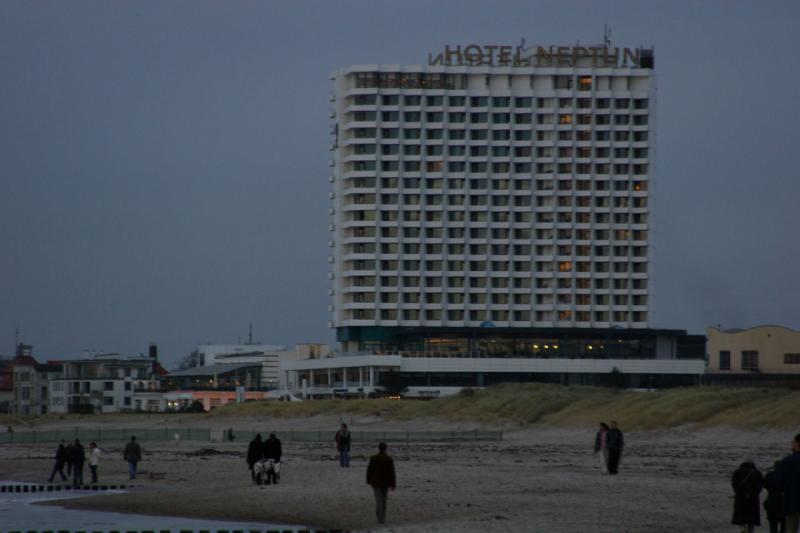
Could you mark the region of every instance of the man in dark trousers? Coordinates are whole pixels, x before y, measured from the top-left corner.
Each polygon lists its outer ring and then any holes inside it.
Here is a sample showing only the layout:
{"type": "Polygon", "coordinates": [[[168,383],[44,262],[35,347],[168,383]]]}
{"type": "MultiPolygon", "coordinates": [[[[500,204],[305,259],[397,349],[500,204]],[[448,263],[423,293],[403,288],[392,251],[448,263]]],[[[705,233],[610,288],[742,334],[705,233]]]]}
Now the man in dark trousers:
{"type": "Polygon", "coordinates": [[[63,472],[63,468],[66,461],[67,453],[63,440],[59,445],[56,452],[55,457],[55,464],[51,474],[48,481],[50,483],[52,483],[56,473],[60,474],[61,480],[66,482],[67,478],[63,472]]]}
{"type": "Polygon", "coordinates": [[[800,533],[800,434],[796,434],[791,444],[792,454],[781,460],[776,469],[777,485],[783,488],[783,509],[786,519],[786,533],[800,533]]]}
{"type": "Polygon", "coordinates": [[[349,467],[349,458],[351,442],[351,436],[346,424],[342,423],[340,429],[335,436],[336,447],[340,455],[340,467],[349,467]]]}
{"type": "Polygon", "coordinates": [[[608,473],[611,475],[617,475],[620,461],[624,446],[624,438],[623,433],[619,429],[616,421],[611,421],[610,425],[611,427],[606,434],[606,445],[608,452],[608,473]]]}
{"type": "Polygon", "coordinates": [[[124,459],[128,462],[129,468],[129,475],[131,480],[135,479],[137,471],[137,464],[142,458],[142,454],[140,446],[136,441],[136,436],[131,436],[130,442],[125,447],[123,454],[124,459]]]}
{"type": "Polygon", "coordinates": [[[83,447],[78,439],[75,439],[74,443],[72,446],[71,453],[73,476],[73,486],[76,487],[83,485],[83,466],[85,462],[85,452],[83,447]]]}
{"type": "Polygon", "coordinates": [[[381,441],[378,448],[379,453],[371,457],[368,465],[366,481],[373,489],[376,502],[376,515],[380,524],[384,524],[387,504],[388,489],[396,490],[396,479],[393,459],[386,453],[387,445],[381,441]]]}
{"type": "Polygon", "coordinates": [[[66,474],[68,478],[72,476],[73,456],[73,443],[68,442],[65,447],[65,460],[67,468],[66,474]]]}
{"type": "Polygon", "coordinates": [[[255,474],[253,468],[256,462],[262,459],[263,455],[263,444],[261,434],[257,434],[255,438],[249,443],[246,461],[251,472],[251,479],[255,480],[255,474]]]}
{"type": "Polygon", "coordinates": [[[276,463],[280,462],[282,455],[282,442],[276,437],[274,433],[270,433],[269,437],[264,441],[263,448],[263,456],[265,460],[273,459],[276,463]]]}

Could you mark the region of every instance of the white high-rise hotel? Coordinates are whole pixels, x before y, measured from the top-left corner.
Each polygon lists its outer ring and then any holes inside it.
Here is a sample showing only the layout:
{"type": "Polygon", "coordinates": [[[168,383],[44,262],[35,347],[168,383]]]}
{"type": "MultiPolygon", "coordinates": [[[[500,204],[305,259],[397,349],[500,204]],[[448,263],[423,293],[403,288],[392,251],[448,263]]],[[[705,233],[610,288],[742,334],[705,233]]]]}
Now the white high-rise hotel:
{"type": "MultiPolygon", "coordinates": [[[[336,73],[334,187],[334,326],[477,326],[488,321],[499,327],[648,327],[648,246],[652,111],[655,89],[653,69],[616,65],[622,58],[607,59],[604,51],[599,62],[586,53],[573,62],[573,48],[559,56],[554,50],[547,63],[567,66],[535,66],[499,66],[499,52],[494,50],[493,66],[357,66],[336,73]]],[[[462,64],[467,47],[447,49],[442,55],[462,64]]]]}
{"type": "Polygon", "coordinates": [[[695,373],[697,365],[632,366],[619,360],[703,358],[705,344],[679,330],[650,330],[650,230],[655,94],[653,50],[606,47],[505,46],[451,45],[430,55],[426,66],[362,65],[334,72],[331,212],[332,314],[342,352],[402,356],[399,373],[406,384],[417,383],[423,369],[428,383],[434,373],[448,383],[482,384],[508,378],[507,372],[549,372],[547,380],[569,381],[564,376],[600,372],[618,369],[627,372],[685,375],[695,373]],[[511,366],[454,361],[483,357],[525,361],[511,366]],[[604,359],[600,366],[574,366],[574,359],[604,359]],[[407,358],[431,358],[425,368],[407,358]],[[550,359],[546,367],[535,360],[550,359]]]}

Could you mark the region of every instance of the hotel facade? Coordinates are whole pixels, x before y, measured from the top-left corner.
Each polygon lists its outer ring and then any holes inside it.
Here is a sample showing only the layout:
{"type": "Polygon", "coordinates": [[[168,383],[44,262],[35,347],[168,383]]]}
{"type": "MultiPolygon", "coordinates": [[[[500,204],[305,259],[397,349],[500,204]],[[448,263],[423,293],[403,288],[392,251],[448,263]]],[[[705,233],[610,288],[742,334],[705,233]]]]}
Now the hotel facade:
{"type": "Polygon", "coordinates": [[[295,380],[320,391],[382,386],[449,384],[476,386],[517,379],[604,384],[612,373],[623,374],[628,387],[693,383],[703,371],[704,337],[687,336],[684,331],[651,329],[651,223],[656,89],[653,51],[602,47],[524,47],[467,45],[447,47],[422,66],[366,65],[348,67],[333,73],[331,167],[331,327],[336,329],[341,352],[335,361],[293,362],[286,367],[295,380]]]}

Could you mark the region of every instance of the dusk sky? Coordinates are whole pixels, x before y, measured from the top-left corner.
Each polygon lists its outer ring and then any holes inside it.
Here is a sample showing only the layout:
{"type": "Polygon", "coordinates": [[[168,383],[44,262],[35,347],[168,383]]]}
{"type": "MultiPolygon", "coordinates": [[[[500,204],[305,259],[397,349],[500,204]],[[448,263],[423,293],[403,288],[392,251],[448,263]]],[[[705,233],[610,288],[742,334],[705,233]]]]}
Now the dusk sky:
{"type": "Polygon", "coordinates": [[[709,324],[730,328],[774,323],[800,330],[800,213],[800,147],[794,146],[800,136],[800,62],[797,55],[800,2],[682,1],[541,2],[433,1],[231,2],[2,1],[0,11],[0,355],[12,355],[16,326],[39,359],[73,357],[90,348],[136,356],[156,341],[168,367],[203,341],[227,343],[245,339],[251,321],[257,339],[270,344],[334,341],[328,322],[329,124],[331,71],[352,64],[425,64],[428,54],[450,44],[585,44],[601,43],[604,23],[610,24],[615,46],[655,46],[657,92],[652,234],[653,326],[702,333],[709,324]]]}

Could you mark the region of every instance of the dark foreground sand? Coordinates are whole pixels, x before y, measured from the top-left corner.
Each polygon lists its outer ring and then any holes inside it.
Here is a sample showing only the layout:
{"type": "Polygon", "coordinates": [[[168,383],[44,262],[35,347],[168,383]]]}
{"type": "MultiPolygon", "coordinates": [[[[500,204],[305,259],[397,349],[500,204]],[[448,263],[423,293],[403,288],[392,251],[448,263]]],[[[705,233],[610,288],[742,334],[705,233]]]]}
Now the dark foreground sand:
{"type": "MultiPolygon", "coordinates": [[[[597,457],[591,453],[594,428],[578,429],[529,429],[506,433],[504,442],[448,444],[420,443],[389,446],[396,460],[398,490],[390,494],[386,530],[402,532],[421,531],[640,532],[729,532],[732,503],[729,476],[738,463],[750,458],[763,468],[786,453],[791,435],[786,432],[721,429],[694,431],[687,429],[626,433],[628,444],[619,477],[601,476],[597,457]]],[[[244,460],[246,443],[179,443],[145,443],[146,453],[137,487],[128,494],[94,496],[58,503],[70,508],[298,524],[361,531],[380,529],[374,517],[372,492],[365,483],[366,462],[374,447],[355,443],[350,469],[339,468],[333,444],[285,444],[282,482],[276,486],[257,487],[251,484],[244,460]],[[220,452],[209,455],[193,455],[204,447],[220,452]]],[[[34,481],[45,481],[52,465],[53,445],[0,445],[0,478],[34,481]]],[[[101,483],[126,482],[126,465],[121,458],[121,443],[110,443],[100,468],[101,483]]],[[[415,423],[387,425],[375,420],[354,423],[358,429],[414,429],[415,423]]],[[[320,427],[336,429],[336,419],[320,427]]],[[[292,427],[292,421],[281,421],[281,426],[292,427]]],[[[295,427],[310,425],[307,421],[298,421],[295,427]]],[[[416,424],[431,427],[431,421],[416,424]]]]}

